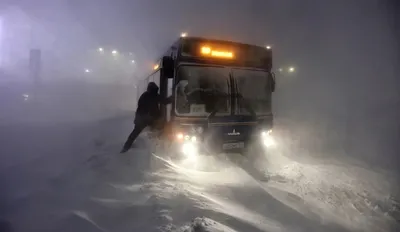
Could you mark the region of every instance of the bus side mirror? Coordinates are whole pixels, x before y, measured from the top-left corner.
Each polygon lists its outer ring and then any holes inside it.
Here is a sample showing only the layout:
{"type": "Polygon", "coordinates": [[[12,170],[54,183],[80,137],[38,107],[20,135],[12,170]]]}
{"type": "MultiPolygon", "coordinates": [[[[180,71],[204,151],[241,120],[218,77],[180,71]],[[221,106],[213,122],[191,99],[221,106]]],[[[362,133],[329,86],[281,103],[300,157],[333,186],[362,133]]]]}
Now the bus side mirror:
{"type": "Polygon", "coordinates": [[[162,59],[162,66],[164,77],[169,78],[173,78],[174,72],[174,61],[172,57],[168,56],[164,56],[162,59]]]}

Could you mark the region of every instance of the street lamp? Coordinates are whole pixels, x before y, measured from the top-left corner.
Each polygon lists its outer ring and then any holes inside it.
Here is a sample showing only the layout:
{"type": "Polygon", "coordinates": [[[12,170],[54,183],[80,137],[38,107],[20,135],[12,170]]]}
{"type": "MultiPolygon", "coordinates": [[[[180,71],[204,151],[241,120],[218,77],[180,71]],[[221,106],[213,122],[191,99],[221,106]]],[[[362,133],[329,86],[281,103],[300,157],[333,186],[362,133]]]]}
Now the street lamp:
{"type": "Polygon", "coordinates": [[[98,48],[99,53],[100,52],[104,52],[104,50],[101,46],[100,48],[98,48]]]}
{"type": "Polygon", "coordinates": [[[293,73],[295,70],[295,68],[293,67],[289,67],[288,71],[291,73],[293,73]]]}
{"type": "Polygon", "coordinates": [[[181,32],[181,37],[186,37],[187,35],[186,31],[185,33],[184,31],[182,34],[181,32]]]}
{"type": "Polygon", "coordinates": [[[267,44],[266,49],[270,50],[272,48],[270,47],[272,46],[268,45],[267,44]]]}
{"type": "Polygon", "coordinates": [[[135,62],[135,60],[131,60],[131,63],[134,64],[135,62]]]}
{"type": "Polygon", "coordinates": [[[24,101],[27,101],[29,98],[29,94],[24,94],[22,95],[24,99],[24,101]]]}
{"type": "Polygon", "coordinates": [[[85,73],[90,73],[91,71],[89,69],[85,69],[85,73]]]}

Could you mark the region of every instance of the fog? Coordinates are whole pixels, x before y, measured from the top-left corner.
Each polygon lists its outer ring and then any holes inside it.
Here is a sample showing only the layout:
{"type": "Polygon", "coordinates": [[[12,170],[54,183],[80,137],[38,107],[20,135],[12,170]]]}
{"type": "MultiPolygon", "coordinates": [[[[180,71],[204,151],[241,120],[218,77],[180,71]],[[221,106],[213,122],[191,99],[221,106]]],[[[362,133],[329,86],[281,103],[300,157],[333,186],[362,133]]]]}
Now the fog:
{"type": "MultiPolygon", "coordinates": [[[[96,83],[102,81],[107,83],[132,84],[149,73],[153,63],[184,30],[191,35],[218,38],[274,46],[274,67],[277,74],[278,88],[274,96],[274,110],[277,118],[289,118],[308,130],[340,140],[338,146],[345,147],[354,156],[376,157],[375,161],[395,163],[392,158],[396,158],[399,122],[398,102],[399,97],[397,71],[399,45],[396,30],[395,6],[389,1],[365,1],[361,4],[347,1],[324,2],[316,1],[229,1],[207,2],[177,1],[169,2],[143,1],[122,1],[116,2],[104,0],[100,1],[39,1],[34,4],[27,0],[2,6],[3,29],[6,21],[18,22],[7,27],[19,32],[9,44],[3,39],[2,47],[13,46],[20,49],[6,48],[14,52],[3,52],[2,59],[6,71],[6,59],[18,71],[19,76],[6,79],[20,79],[29,84],[27,68],[28,51],[30,47],[43,49],[42,79],[47,83],[71,81],[96,83]],[[104,65],[96,53],[98,46],[133,53],[136,67],[116,67],[101,69],[104,65]],[[279,73],[277,68],[295,65],[297,72],[292,75],[279,73]],[[33,33],[14,29],[21,24],[32,24],[33,33]],[[85,68],[94,69],[90,76],[84,74],[85,68]],[[24,34],[34,34],[29,39],[24,34]]],[[[103,98],[93,96],[90,104],[121,104],[121,102],[135,101],[136,94],[125,88],[126,98],[118,97],[111,103],[105,103],[103,98]]],[[[116,95],[121,92],[110,89],[107,94],[116,95]]],[[[84,90],[83,83],[69,86],[79,86],[84,90]]],[[[71,112],[68,107],[60,107],[65,109],[67,114],[71,112]]],[[[128,104],[125,109],[132,106],[131,111],[136,104],[128,104]]],[[[61,88],[68,89],[63,83],[61,88]]],[[[312,140],[318,139],[312,135],[312,140]]]]}
{"type": "MultiPolygon", "coordinates": [[[[277,81],[277,88],[273,96],[273,110],[277,129],[289,146],[287,152],[298,159],[317,159],[349,158],[359,161],[364,167],[398,173],[400,161],[400,82],[398,78],[400,58],[398,2],[377,0],[349,1],[285,0],[281,1],[251,0],[190,1],[184,0],[159,1],[153,0],[68,0],[21,0],[17,1],[1,1],[0,6],[0,150],[2,167],[42,155],[34,152],[51,153],[59,149],[56,144],[45,150],[45,139],[38,139],[37,147],[27,145],[25,133],[46,139],[50,135],[68,133],[63,130],[49,132],[43,127],[64,128],[84,128],[87,133],[82,138],[87,139],[91,145],[111,139],[122,144],[130,125],[118,134],[108,135],[98,129],[102,120],[121,117],[133,119],[137,99],[136,82],[150,73],[154,63],[179,36],[182,31],[191,35],[273,46],[273,66],[277,81]],[[29,71],[29,52],[31,48],[42,49],[40,80],[35,82],[29,71]],[[294,73],[285,72],[290,65],[296,68],[294,73]],[[114,49],[118,51],[118,57],[113,59],[111,53],[114,49]],[[20,144],[25,144],[30,150],[19,149],[20,144]],[[100,47],[104,49],[104,54],[97,51],[100,47]],[[96,131],[89,133],[90,128],[96,131]]],[[[72,146],[76,140],[75,134],[60,138],[72,146]]]]}

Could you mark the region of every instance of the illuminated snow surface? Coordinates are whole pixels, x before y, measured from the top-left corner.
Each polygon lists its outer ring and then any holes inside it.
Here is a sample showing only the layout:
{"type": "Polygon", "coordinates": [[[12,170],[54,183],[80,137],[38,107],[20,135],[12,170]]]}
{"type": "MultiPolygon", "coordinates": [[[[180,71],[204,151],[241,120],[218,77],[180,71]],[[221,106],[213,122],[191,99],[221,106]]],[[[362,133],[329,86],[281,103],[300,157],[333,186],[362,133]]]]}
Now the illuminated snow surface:
{"type": "Polygon", "coordinates": [[[195,166],[192,161],[171,161],[164,153],[162,146],[152,146],[146,135],[139,138],[134,148],[126,154],[118,154],[119,150],[131,127],[131,116],[100,120],[95,123],[81,122],[75,125],[65,123],[49,126],[2,126],[2,158],[8,162],[1,162],[1,231],[86,231],[111,231],[115,232],[134,231],[185,231],[189,232],[218,231],[369,231],[399,231],[397,204],[391,196],[394,184],[389,174],[374,172],[361,167],[338,162],[298,162],[278,150],[265,157],[268,162],[258,162],[259,166],[269,173],[267,182],[248,165],[235,165],[223,155],[199,157],[195,166]],[[19,143],[14,143],[20,135],[19,143]]]}

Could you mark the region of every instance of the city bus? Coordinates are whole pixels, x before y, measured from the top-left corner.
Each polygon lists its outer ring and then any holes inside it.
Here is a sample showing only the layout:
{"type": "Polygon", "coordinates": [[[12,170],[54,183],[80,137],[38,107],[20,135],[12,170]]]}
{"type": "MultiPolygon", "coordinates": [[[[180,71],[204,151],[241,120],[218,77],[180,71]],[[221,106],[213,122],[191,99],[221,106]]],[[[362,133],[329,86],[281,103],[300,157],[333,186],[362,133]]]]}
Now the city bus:
{"type": "Polygon", "coordinates": [[[273,124],[272,101],[272,94],[275,90],[275,76],[272,70],[272,51],[270,47],[258,46],[235,42],[195,37],[180,37],[155,64],[153,72],[138,84],[138,97],[145,91],[149,82],[155,82],[160,88],[160,96],[167,98],[172,96],[172,103],[160,106],[162,114],[163,139],[184,155],[190,156],[206,151],[214,153],[221,153],[236,152],[245,154],[251,146],[258,145],[267,149],[273,145],[272,130],[273,124]]]}

